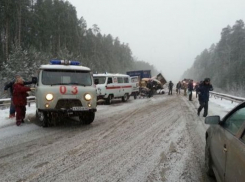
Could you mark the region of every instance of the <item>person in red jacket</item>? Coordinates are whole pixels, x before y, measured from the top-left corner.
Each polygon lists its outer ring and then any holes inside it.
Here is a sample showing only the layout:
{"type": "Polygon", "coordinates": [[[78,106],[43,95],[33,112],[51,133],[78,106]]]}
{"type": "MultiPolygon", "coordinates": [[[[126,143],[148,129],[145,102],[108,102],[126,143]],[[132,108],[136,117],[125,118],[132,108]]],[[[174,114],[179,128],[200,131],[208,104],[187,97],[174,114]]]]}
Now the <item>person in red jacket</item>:
{"type": "Polygon", "coordinates": [[[22,77],[18,77],[16,80],[16,82],[13,87],[13,103],[15,107],[16,111],[16,125],[18,126],[22,123],[24,123],[25,114],[26,114],[27,96],[28,96],[27,91],[30,91],[30,88],[25,86],[24,87],[24,82],[22,77]]]}

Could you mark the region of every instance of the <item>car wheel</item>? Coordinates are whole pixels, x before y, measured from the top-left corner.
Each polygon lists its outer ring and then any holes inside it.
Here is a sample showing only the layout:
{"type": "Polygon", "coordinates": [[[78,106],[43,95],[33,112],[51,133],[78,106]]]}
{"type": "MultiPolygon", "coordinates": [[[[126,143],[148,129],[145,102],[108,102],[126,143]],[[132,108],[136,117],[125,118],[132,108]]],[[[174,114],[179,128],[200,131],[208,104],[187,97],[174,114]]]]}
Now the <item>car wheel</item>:
{"type": "Polygon", "coordinates": [[[109,106],[112,102],[112,95],[109,95],[107,99],[106,98],[106,102],[109,106]]]}
{"type": "Polygon", "coordinates": [[[210,147],[208,141],[206,141],[205,152],[205,170],[208,176],[212,176],[213,178],[214,174],[212,167],[212,160],[210,152],[210,147]]]}
{"type": "Polygon", "coordinates": [[[85,113],[83,115],[79,116],[79,119],[82,124],[87,125],[91,124],[94,120],[95,116],[95,113],[93,112],[89,112],[85,113]]]}
{"type": "Polygon", "coordinates": [[[42,127],[48,127],[48,120],[49,122],[48,118],[47,113],[43,112],[37,112],[36,110],[36,116],[39,121],[40,122],[42,127]]]}
{"type": "Polygon", "coordinates": [[[128,94],[124,94],[123,98],[122,96],[122,101],[125,102],[128,100],[128,94]]]}

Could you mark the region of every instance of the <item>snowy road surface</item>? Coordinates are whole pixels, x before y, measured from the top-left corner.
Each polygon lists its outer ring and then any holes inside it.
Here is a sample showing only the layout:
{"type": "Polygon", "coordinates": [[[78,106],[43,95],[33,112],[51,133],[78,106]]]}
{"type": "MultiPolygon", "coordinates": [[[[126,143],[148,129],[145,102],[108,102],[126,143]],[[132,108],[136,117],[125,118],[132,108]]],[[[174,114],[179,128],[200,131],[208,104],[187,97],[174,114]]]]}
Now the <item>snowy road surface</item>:
{"type": "MultiPolygon", "coordinates": [[[[205,132],[208,126],[204,125],[204,118],[196,116],[197,101],[189,102],[186,97],[180,96],[157,95],[149,99],[130,100],[126,103],[116,102],[109,106],[105,105],[99,105],[95,120],[90,126],[84,126],[73,123],[68,118],[69,124],[62,125],[48,128],[43,128],[35,124],[34,109],[29,114],[30,123],[25,123],[20,128],[13,124],[0,128],[0,171],[1,181],[72,181],[84,181],[88,182],[107,181],[123,181],[127,182],[160,181],[216,181],[206,176],[204,170],[204,162],[205,132]]],[[[220,107],[210,105],[214,108],[221,108],[220,107]]],[[[215,114],[211,109],[211,114],[215,114]]]]}

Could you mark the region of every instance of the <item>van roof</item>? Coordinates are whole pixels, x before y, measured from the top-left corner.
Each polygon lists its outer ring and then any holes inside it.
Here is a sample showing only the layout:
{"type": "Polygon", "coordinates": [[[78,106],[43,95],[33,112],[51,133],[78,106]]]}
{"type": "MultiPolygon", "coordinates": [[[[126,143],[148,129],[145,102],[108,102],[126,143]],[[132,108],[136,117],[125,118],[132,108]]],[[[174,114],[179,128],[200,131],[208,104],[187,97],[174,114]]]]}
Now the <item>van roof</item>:
{"type": "Polygon", "coordinates": [[[124,76],[129,77],[129,75],[116,73],[100,73],[98,74],[93,74],[94,77],[99,76],[123,76],[126,77],[124,76]]]}
{"type": "Polygon", "coordinates": [[[39,69],[45,69],[60,70],[78,70],[87,71],[91,71],[90,68],[82,66],[68,65],[52,65],[49,64],[45,65],[41,65],[39,69]]]}

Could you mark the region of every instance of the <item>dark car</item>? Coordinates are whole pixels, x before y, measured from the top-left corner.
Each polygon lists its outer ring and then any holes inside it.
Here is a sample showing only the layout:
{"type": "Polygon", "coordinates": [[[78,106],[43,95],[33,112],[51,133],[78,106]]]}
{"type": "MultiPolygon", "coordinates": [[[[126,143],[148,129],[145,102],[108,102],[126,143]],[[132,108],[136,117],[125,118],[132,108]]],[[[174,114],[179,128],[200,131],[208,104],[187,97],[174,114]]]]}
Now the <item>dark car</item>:
{"type": "Polygon", "coordinates": [[[245,101],[232,110],[221,120],[219,116],[210,116],[205,118],[205,123],[211,125],[206,132],[205,162],[206,173],[210,176],[215,176],[218,181],[228,181],[226,182],[235,181],[239,182],[245,181],[245,101]]]}

